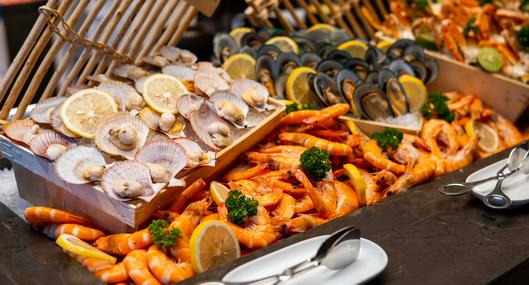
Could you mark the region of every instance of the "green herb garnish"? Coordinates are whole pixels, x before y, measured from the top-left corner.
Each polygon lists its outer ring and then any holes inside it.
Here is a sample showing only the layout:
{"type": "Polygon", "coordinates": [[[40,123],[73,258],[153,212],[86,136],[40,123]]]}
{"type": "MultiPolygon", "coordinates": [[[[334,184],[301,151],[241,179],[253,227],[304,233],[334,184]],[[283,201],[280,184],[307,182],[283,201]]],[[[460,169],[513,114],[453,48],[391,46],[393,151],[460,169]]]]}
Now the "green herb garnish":
{"type": "Polygon", "coordinates": [[[148,228],[150,233],[153,238],[154,244],[161,249],[163,249],[166,247],[174,246],[176,243],[176,239],[182,237],[182,233],[178,228],[174,228],[170,230],[167,229],[170,224],[165,220],[161,219],[157,219],[152,221],[148,228]]]}
{"type": "Polygon", "coordinates": [[[285,110],[286,114],[297,111],[302,110],[316,109],[314,105],[310,104],[300,104],[296,102],[290,103],[292,104],[287,105],[285,110]]]}
{"type": "Polygon", "coordinates": [[[237,190],[230,191],[225,203],[228,210],[228,217],[230,221],[241,226],[244,222],[245,218],[257,215],[258,202],[254,199],[250,197],[244,195],[241,191],[237,190]]]}
{"type": "Polygon", "coordinates": [[[479,31],[479,27],[475,25],[476,19],[477,18],[471,18],[466,24],[466,25],[463,31],[464,37],[467,38],[470,36],[476,36],[479,31]]]}
{"type": "Polygon", "coordinates": [[[332,167],[329,154],[326,150],[322,150],[316,147],[312,147],[301,154],[300,159],[300,166],[305,172],[309,177],[316,181],[321,181],[325,177],[327,172],[331,170],[332,167]]]}
{"type": "Polygon", "coordinates": [[[519,43],[524,49],[529,50],[529,26],[526,26],[519,30],[516,35],[517,35],[517,39],[519,43]]]}
{"type": "Polygon", "coordinates": [[[381,148],[385,149],[389,146],[393,149],[397,149],[399,145],[403,138],[403,133],[394,128],[387,128],[387,127],[381,132],[377,132],[373,133],[372,138],[377,141],[377,143],[381,148]]]}
{"type": "Polygon", "coordinates": [[[427,0],[406,0],[407,4],[410,5],[414,3],[416,7],[420,10],[424,12],[426,12],[429,6],[429,1],[427,0]]]}
{"type": "Polygon", "coordinates": [[[529,12],[529,0],[524,0],[522,1],[521,2],[519,8],[520,10],[525,12],[529,12]]]}
{"type": "Polygon", "coordinates": [[[421,111],[424,117],[428,119],[436,118],[444,120],[449,122],[454,121],[455,115],[448,107],[446,102],[450,99],[441,93],[433,92],[428,94],[428,99],[426,103],[422,106],[421,111]]]}

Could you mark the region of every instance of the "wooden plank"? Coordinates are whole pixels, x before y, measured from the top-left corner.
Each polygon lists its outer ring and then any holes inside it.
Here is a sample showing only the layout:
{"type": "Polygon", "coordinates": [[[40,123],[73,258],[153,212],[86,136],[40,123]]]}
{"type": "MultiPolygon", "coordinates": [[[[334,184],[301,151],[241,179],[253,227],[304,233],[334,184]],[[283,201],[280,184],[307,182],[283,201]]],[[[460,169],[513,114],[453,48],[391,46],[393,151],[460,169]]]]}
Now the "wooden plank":
{"type": "MultiPolygon", "coordinates": [[[[360,119],[355,118],[347,116],[342,116],[339,118],[343,121],[352,120],[355,124],[360,130],[362,132],[368,136],[371,137],[374,132],[380,132],[387,128],[395,128],[404,133],[415,134],[415,135],[419,134],[421,128],[417,129],[407,127],[398,125],[394,125],[380,122],[360,119]]],[[[422,122],[421,125],[422,127],[422,122]]]]}
{"type": "Polygon", "coordinates": [[[193,6],[197,10],[203,14],[209,17],[211,17],[217,8],[220,3],[220,0],[184,0],[193,6]]]}

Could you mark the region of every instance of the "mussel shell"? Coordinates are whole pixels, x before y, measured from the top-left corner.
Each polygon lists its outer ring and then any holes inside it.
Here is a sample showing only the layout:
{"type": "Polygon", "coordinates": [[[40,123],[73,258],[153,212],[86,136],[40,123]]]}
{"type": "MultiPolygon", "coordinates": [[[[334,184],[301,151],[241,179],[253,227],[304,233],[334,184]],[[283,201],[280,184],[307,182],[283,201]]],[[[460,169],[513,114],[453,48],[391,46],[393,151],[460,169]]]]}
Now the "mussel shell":
{"type": "Polygon", "coordinates": [[[241,48],[246,47],[250,48],[251,49],[256,50],[261,47],[264,43],[265,41],[260,35],[253,31],[251,32],[245,33],[241,38],[241,48]]]}
{"type": "Polygon", "coordinates": [[[404,52],[405,49],[412,45],[416,45],[416,42],[412,40],[408,39],[402,39],[398,40],[388,49],[387,54],[390,59],[400,58],[403,56],[404,52]]]}
{"type": "Polygon", "coordinates": [[[330,38],[329,34],[318,30],[313,30],[315,31],[308,32],[306,35],[307,38],[311,41],[316,44],[323,43],[328,43],[330,42],[330,38]]]}
{"type": "Polygon", "coordinates": [[[335,78],[337,74],[343,67],[343,65],[339,62],[332,60],[323,60],[318,64],[316,69],[318,72],[322,72],[327,74],[328,75],[333,78],[335,78]]]}
{"type": "Polygon", "coordinates": [[[340,29],[336,29],[329,34],[330,42],[336,46],[344,42],[351,40],[353,38],[344,30],[340,29]]]}
{"type": "Polygon", "coordinates": [[[308,79],[312,81],[312,88],[315,93],[321,101],[325,103],[328,106],[341,103],[345,103],[348,101],[343,97],[342,97],[341,93],[335,80],[326,74],[321,72],[319,72],[311,78],[313,79],[308,79]]]}
{"type": "Polygon", "coordinates": [[[222,63],[230,56],[238,52],[238,45],[236,41],[233,37],[226,33],[219,33],[214,37],[213,44],[214,54],[217,59],[222,63]],[[227,47],[228,51],[228,54],[222,54],[223,52],[227,47]]]}
{"type": "Polygon", "coordinates": [[[427,58],[423,63],[427,71],[427,76],[425,79],[425,84],[429,84],[437,79],[439,72],[439,65],[436,60],[429,58],[427,58]]]}
{"type": "Polygon", "coordinates": [[[379,85],[385,93],[387,99],[390,103],[391,108],[395,116],[399,116],[408,112],[409,112],[409,104],[407,96],[405,91],[398,79],[390,70],[386,69],[379,72],[379,85]]]}
{"type": "Polygon", "coordinates": [[[312,42],[309,38],[301,36],[297,36],[292,38],[294,39],[294,40],[298,45],[300,49],[300,53],[315,52],[317,51],[316,46],[313,41],[312,42]]]}
{"type": "Polygon", "coordinates": [[[264,55],[268,55],[272,57],[274,59],[276,59],[282,52],[277,46],[273,45],[264,45],[260,47],[257,52],[257,58],[259,58],[264,55]]]}
{"type": "Polygon", "coordinates": [[[367,77],[370,71],[370,69],[368,63],[362,60],[352,58],[354,59],[352,59],[345,63],[344,67],[353,71],[358,75],[361,80],[366,80],[367,77]]]}
{"type": "Polygon", "coordinates": [[[378,66],[384,66],[388,64],[389,63],[389,59],[385,52],[378,48],[374,46],[370,46],[366,52],[365,56],[365,60],[369,65],[378,66]]]}
{"type": "Polygon", "coordinates": [[[323,43],[323,44],[318,45],[318,53],[323,59],[327,59],[330,53],[337,49],[336,48],[335,46],[327,43],[323,43]]]}
{"type": "Polygon", "coordinates": [[[257,52],[256,50],[246,46],[244,47],[243,47],[239,49],[239,53],[244,53],[249,55],[255,58],[257,57],[257,52]]]}
{"type": "Polygon", "coordinates": [[[264,55],[259,56],[256,61],[256,74],[259,79],[260,77],[260,71],[264,69],[268,70],[270,73],[271,77],[275,80],[279,74],[279,67],[276,60],[271,56],[266,54],[262,54],[264,55]]]}
{"type": "Polygon", "coordinates": [[[286,99],[286,94],[285,90],[286,86],[286,83],[288,79],[288,74],[282,73],[284,74],[279,75],[274,84],[275,85],[276,97],[279,99],[286,99]]]}
{"type": "Polygon", "coordinates": [[[295,68],[299,67],[303,64],[302,63],[300,59],[295,53],[289,52],[284,52],[279,55],[277,59],[277,63],[280,73],[284,73],[289,74],[295,68]]]}
{"type": "Polygon", "coordinates": [[[378,86],[374,84],[366,83],[361,83],[356,89],[354,95],[355,103],[357,107],[360,111],[362,115],[371,120],[384,119],[388,117],[393,115],[390,104],[382,90],[378,86]]]}
{"type": "Polygon", "coordinates": [[[407,62],[402,59],[395,59],[389,64],[388,68],[398,77],[399,77],[404,74],[409,74],[407,75],[415,76],[415,73],[413,67],[408,64],[407,62]]]}
{"type": "Polygon", "coordinates": [[[409,45],[404,51],[403,56],[402,58],[408,62],[417,61],[424,62],[425,60],[425,56],[424,49],[421,47],[417,45],[409,45]]]}
{"type": "Polygon", "coordinates": [[[358,110],[354,101],[354,92],[357,87],[361,82],[361,81],[357,74],[351,70],[347,69],[342,69],[337,75],[336,80],[338,87],[343,98],[345,98],[351,105],[353,114],[358,115],[358,110]]]}
{"type": "Polygon", "coordinates": [[[328,54],[327,59],[329,59],[337,61],[341,63],[344,63],[348,61],[352,58],[349,53],[343,50],[339,50],[337,49],[335,50],[334,50],[328,54]]]}
{"type": "Polygon", "coordinates": [[[318,54],[314,53],[305,53],[300,57],[303,66],[312,67],[310,68],[316,69],[316,68],[318,64],[322,59],[321,58],[318,54]]]}
{"type": "Polygon", "coordinates": [[[426,69],[426,65],[419,61],[412,61],[414,62],[410,62],[409,64],[413,69],[415,73],[415,76],[421,80],[421,81],[426,82],[428,75],[428,70],[426,69]]]}
{"type": "Polygon", "coordinates": [[[378,84],[379,80],[379,72],[377,71],[371,71],[367,76],[365,80],[366,83],[374,84],[378,84]]]}

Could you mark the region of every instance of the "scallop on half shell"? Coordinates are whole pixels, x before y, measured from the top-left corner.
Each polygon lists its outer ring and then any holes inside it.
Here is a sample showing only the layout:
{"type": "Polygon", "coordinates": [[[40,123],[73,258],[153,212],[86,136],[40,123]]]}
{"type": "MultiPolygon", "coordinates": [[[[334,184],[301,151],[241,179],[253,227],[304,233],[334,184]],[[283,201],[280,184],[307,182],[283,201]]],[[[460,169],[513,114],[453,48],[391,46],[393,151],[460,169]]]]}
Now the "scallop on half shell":
{"type": "Polygon", "coordinates": [[[249,122],[248,117],[249,107],[241,98],[231,93],[227,92],[216,92],[211,95],[210,99],[213,104],[214,108],[218,115],[231,123],[237,127],[240,128],[254,127],[258,122],[249,122]]]}
{"type": "Polygon", "coordinates": [[[29,143],[29,146],[33,153],[37,155],[48,159],[54,161],[70,147],[74,144],[73,140],[55,131],[49,130],[43,130],[33,137],[29,143]]]}
{"type": "Polygon", "coordinates": [[[35,105],[35,106],[31,112],[30,116],[35,122],[45,124],[50,124],[50,119],[51,113],[54,109],[56,107],[62,104],[66,99],[66,97],[50,97],[35,105]]]}
{"type": "Polygon", "coordinates": [[[144,145],[149,131],[149,129],[142,120],[127,113],[114,113],[106,116],[98,123],[95,129],[96,130],[95,143],[100,150],[111,155],[120,156],[124,157],[128,159],[132,159],[140,148],[144,145]]]}
{"type": "Polygon", "coordinates": [[[33,136],[39,132],[40,130],[39,126],[34,123],[31,119],[25,119],[21,120],[14,120],[8,123],[4,127],[4,131],[7,136],[11,139],[19,142],[23,142],[27,144],[33,136]]]}
{"type": "Polygon", "coordinates": [[[112,198],[121,201],[125,201],[137,198],[147,201],[150,201],[154,195],[161,189],[152,183],[149,169],[146,165],[136,161],[120,161],[113,164],[104,171],[101,183],[103,190],[112,198]]]}
{"type": "Polygon", "coordinates": [[[186,94],[179,97],[176,102],[177,108],[179,113],[185,118],[189,120],[189,114],[193,111],[198,110],[202,104],[206,100],[202,97],[194,94],[186,94]]]}
{"type": "Polygon", "coordinates": [[[173,141],[183,147],[187,156],[187,163],[186,168],[194,168],[198,166],[215,166],[215,153],[210,151],[205,151],[195,142],[191,140],[187,139],[177,139],[173,141]]]}
{"type": "Polygon", "coordinates": [[[119,108],[122,112],[127,111],[136,110],[140,110],[145,106],[145,102],[142,96],[137,92],[135,88],[123,82],[108,79],[108,80],[102,82],[95,88],[106,92],[112,95],[118,104],[119,108]]]}
{"type": "Polygon", "coordinates": [[[55,170],[58,176],[64,181],[73,184],[84,184],[101,180],[103,175],[106,163],[102,153],[94,147],[80,146],[76,146],[65,151],[55,162],[55,170]]]}
{"type": "Polygon", "coordinates": [[[50,123],[52,127],[54,130],[59,132],[68,137],[75,138],[79,137],[79,136],[70,131],[63,123],[61,116],[60,116],[62,104],[53,109],[51,112],[50,117],[50,123]]]}
{"type": "Polygon", "coordinates": [[[190,122],[193,129],[200,139],[208,146],[215,150],[219,150],[231,144],[233,140],[233,132],[229,125],[227,125],[223,119],[219,117],[210,105],[205,101],[198,110],[191,112],[190,117],[190,122]]]}
{"type": "Polygon", "coordinates": [[[194,79],[195,89],[202,92],[208,96],[211,96],[214,92],[221,91],[226,91],[230,89],[228,82],[232,81],[231,80],[228,74],[224,70],[220,68],[216,68],[213,64],[206,62],[199,62],[197,71],[195,74],[194,79]]]}
{"type": "Polygon", "coordinates": [[[171,138],[178,138],[185,137],[184,129],[186,125],[185,121],[182,116],[178,114],[166,113],[159,114],[148,107],[144,107],[139,113],[139,117],[146,125],[150,130],[161,132],[165,134],[171,138]]]}
{"type": "Polygon", "coordinates": [[[268,99],[270,94],[267,88],[261,84],[253,80],[247,79],[238,79],[233,82],[231,88],[232,92],[236,95],[243,99],[246,104],[251,107],[259,111],[266,111],[276,109],[273,105],[268,104],[268,99]]]}
{"type": "Polygon", "coordinates": [[[169,186],[182,186],[185,182],[182,185],[183,180],[174,179],[175,175],[179,173],[187,164],[187,157],[184,148],[175,142],[167,139],[156,139],[158,140],[153,140],[143,146],[138,152],[135,157],[136,160],[147,165],[150,171],[151,176],[153,183],[169,183],[169,186]]]}

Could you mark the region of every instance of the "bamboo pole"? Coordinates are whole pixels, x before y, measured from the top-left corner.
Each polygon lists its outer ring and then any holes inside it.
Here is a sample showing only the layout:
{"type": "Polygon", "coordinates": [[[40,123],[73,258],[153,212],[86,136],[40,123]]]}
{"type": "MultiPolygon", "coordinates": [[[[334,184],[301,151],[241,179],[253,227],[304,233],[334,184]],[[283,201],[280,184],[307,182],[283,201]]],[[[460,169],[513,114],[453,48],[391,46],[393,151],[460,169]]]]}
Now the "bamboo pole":
{"type": "Polygon", "coordinates": [[[355,12],[359,16],[363,23],[362,25],[365,29],[367,33],[367,37],[372,38],[374,35],[374,31],[371,27],[369,23],[364,18],[362,13],[361,8],[357,2],[354,2],[353,5],[355,12]]]}
{"type": "Polygon", "coordinates": [[[176,46],[178,42],[179,42],[185,31],[190,24],[192,20],[196,17],[198,11],[192,6],[187,10],[187,11],[182,20],[177,30],[173,36],[170,40],[168,44],[170,46],[176,46]]]}
{"type": "Polygon", "coordinates": [[[254,12],[254,15],[258,15],[255,17],[260,21],[261,21],[263,25],[267,28],[273,28],[273,24],[269,21],[268,17],[262,17],[258,14],[264,12],[264,13],[268,13],[269,12],[265,10],[267,9],[260,9],[256,4],[254,0],[246,0],[247,3],[249,3],[254,12]]]}
{"type": "MultiPolygon", "coordinates": [[[[24,43],[5,74],[1,82],[0,87],[0,103],[3,100],[16,75],[29,55],[32,48],[37,42],[42,32],[42,38],[46,38],[46,34],[51,34],[50,28],[46,26],[47,22],[47,15],[41,14],[38,18],[35,24],[24,43]]],[[[72,1],[63,1],[57,10],[64,12],[68,8],[72,1]]],[[[58,1],[54,0],[49,0],[45,7],[54,8],[58,1]]]]}
{"type": "MultiPolygon", "coordinates": [[[[66,41],[62,37],[58,37],[49,50],[35,73],[27,90],[22,98],[14,117],[15,119],[19,119],[23,117],[26,109],[35,96],[47,72],[54,61],[56,56],[66,41]]],[[[82,38],[84,36],[101,10],[105,3],[105,0],[98,0],[91,11],[89,12],[78,33],[82,38]]],[[[67,23],[71,27],[73,27],[81,17],[86,8],[86,6],[89,2],[88,0],[85,5],[81,4],[75,8],[76,9],[67,23]]]]}
{"type": "Polygon", "coordinates": [[[326,23],[329,24],[334,25],[334,21],[326,14],[322,7],[321,2],[320,4],[318,0],[312,0],[312,2],[311,2],[314,6],[319,14],[320,18],[326,23]]]}
{"type": "Polygon", "coordinates": [[[169,40],[171,36],[175,33],[184,14],[187,10],[189,7],[191,5],[184,1],[179,8],[177,13],[172,20],[172,21],[168,26],[158,41],[152,49],[150,55],[152,56],[162,48],[169,40]]]}
{"type": "Polygon", "coordinates": [[[353,14],[351,12],[352,8],[351,4],[352,0],[344,0],[347,1],[342,0],[338,0],[339,5],[343,7],[345,11],[345,16],[349,24],[352,28],[352,30],[355,36],[364,38],[367,36],[366,35],[355,18],[353,14]]]}
{"type": "Polygon", "coordinates": [[[334,7],[334,4],[329,0],[323,0],[325,4],[329,7],[330,13],[332,15],[334,15],[334,17],[333,17],[336,21],[339,27],[346,31],[347,33],[352,34],[352,32],[351,30],[344,21],[343,18],[343,11],[336,11],[334,7]]]}
{"type": "Polygon", "coordinates": [[[292,26],[284,16],[278,6],[275,6],[272,8],[279,22],[286,30],[290,32],[294,32],[294,28],[292,26]]]}
{"type": "MultiPolygon", "coordinates": [[[[388,13],[388,11],[385,6],[382,0],[375,0],[375,2],[382,14],[382,21],[385,20],[386,16],[388,13]]],[[[367,3],[368,0],[366,0],[367,3]]]]}
{"type": "Polygon", "coordinates": [[[290,4],[290,0],[281,0],[281,1],[284,6],[290,13],[298,25],[300,29],[307,29],[307,27],[305,23],[299,16],[296,12],[292,4],[291,2],[290,4]]]}
{"type": "MultiPolygon", "coordinates": [[[[364,0],[363,2],[365,7],[369,10],[370,13],[376,17],[379,21],[383,21],[384,19],[385,18],[380,18],[379,14],[376,12],[370,0],[364,0]]],[[[363,16],[361,15],[360,15],[361,17],[363,16]]],[[[365,20],[364,21],[365,23],[365,20]]]]}
{"type": "Polygon", "coordinates": [[[308,5],[305,0],[296,0],[296,1],[306,12],[308,20],[310,21],[312,25],[315,25],[319,23],[319,22],[315,16],[310,12],[310,9],[308,5]]]}

